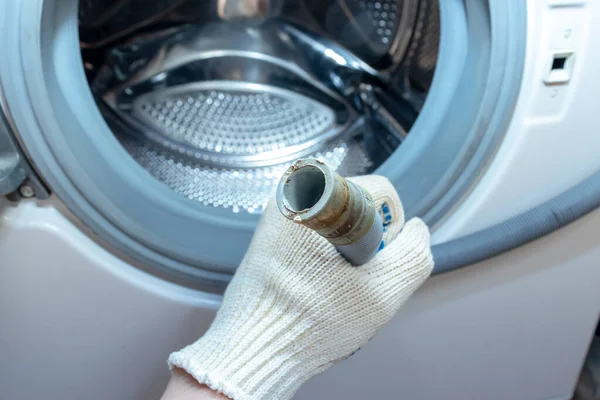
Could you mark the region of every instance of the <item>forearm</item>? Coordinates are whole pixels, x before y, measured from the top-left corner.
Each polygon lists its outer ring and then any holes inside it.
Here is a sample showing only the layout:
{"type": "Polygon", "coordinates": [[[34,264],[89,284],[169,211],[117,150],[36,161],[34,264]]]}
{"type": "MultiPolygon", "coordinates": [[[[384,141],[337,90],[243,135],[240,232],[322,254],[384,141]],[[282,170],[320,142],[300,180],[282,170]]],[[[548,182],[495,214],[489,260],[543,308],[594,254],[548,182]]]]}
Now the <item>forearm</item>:
{"type": "Polygon", "coordinates": [[[161,398],[161,400],[230,400],[229,398],[221,394],[215,392],[206,386],[200,384],[184,371],[177,368],[173,370],[172,377],[165,392],[161,398]]]}

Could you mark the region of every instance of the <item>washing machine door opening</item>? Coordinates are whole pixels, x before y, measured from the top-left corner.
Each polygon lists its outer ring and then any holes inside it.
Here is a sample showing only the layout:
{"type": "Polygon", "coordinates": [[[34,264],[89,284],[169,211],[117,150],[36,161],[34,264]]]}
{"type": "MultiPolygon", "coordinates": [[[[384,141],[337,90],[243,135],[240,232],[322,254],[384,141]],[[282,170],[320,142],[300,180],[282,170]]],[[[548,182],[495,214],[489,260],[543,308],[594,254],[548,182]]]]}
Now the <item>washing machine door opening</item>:
{"type": "Polygon", "coordinates": [[[433,78],[439,42],[439,12],[436,0],[406,1],[353,1],[277,0],[263,1],[261,8],[252,12],[255,0],[182,1],[177,4],[156,2],[154,13],[131,8],[133,1],[110,2],[99,0],[79,3],[82,56],[91,88],[109,126],[129,153],[154,176],[175,191],[204,205],[228,209],[234,212],[261,213],[271,195],[278,178],[293,160],[302,157],[319,157],[345,175],[360,175],[372,172],[396,150],[415,122],[433,78]],[[408,46],[417,37],[422,37],[418,45],[408,46]]]}
{"type": "Polygon", "coordinates": [[[286,165],[297,157],[321,157],[345,176],[375,173],[387,176],[401,193],[408,217],[418,215],[434,226],[469,192],[499,143],[512,114],[522,75],[526,10],[521,1],[452,0],[320,1],[304,0],[259,2],[268,6],[252,12],[235,5],[253,2],[239,1],[64,1],[24,0],[9,3],[0,24],[13,57],[0,60],[0,74],[5,113],[15,136],[39,175],[76,218],[110,248],[160,272],[221,288],[227,283],[244,254],[261,211],[286,165]]]}

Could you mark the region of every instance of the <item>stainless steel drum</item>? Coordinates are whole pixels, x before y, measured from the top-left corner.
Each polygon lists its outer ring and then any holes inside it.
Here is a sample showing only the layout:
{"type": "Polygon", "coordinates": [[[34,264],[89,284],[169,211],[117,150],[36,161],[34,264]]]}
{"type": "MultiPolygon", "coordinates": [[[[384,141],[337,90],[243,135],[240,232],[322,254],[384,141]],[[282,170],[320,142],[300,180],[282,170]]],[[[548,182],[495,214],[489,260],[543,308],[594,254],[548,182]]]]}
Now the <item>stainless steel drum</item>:
{"type": "Polygon", "coordinates": [[[438,26],[437,3],[433,0],[331,0],[327,1],[291,0],[152,1],[152,10],[135,0],[92,0],[80,2],[80,35],[84,61],[91,86],[106,120],[127,151],[154,176],[176,191],[207,206],[223,207],[234,211],[260,212],[276,186],[278,178],[291,161],[300,157],[319,157],[343,175],[357,175],[370,172],[389,157],[409,132],[419,112],[430,85],[437,56],[438,26]]]}

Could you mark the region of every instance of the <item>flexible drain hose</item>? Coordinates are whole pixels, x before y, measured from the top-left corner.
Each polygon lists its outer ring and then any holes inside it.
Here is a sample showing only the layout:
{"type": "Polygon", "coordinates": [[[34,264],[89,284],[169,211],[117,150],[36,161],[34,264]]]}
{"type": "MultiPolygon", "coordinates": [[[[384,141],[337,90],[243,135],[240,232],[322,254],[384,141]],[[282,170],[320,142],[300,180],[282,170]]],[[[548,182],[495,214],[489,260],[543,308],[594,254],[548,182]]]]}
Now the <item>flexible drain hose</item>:
{"type": "Polygon", "coordinates": [[[276,194],[277,205],[281,213],[290,220],[313,230],[333,244],[344,257],[354,265],[361,265],[369,261],[382,246],[383,226],[381,217],[370,195],[358,185],[345,179],[331,169],[323,161],[312,159],[300,159],[290,166],[280,180],[276,194]]]}

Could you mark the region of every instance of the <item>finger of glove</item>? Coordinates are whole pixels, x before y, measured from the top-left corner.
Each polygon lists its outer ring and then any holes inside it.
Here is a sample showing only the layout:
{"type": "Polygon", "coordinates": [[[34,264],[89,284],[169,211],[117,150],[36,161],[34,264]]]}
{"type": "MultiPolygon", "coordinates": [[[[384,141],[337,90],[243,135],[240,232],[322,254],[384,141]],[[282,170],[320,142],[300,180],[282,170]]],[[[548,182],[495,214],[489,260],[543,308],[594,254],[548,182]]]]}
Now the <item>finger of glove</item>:
{"type": "Polygon", "coordinates": [[[386,245],[394,240],[403,227],[405,222],[405,217],[403,207],[399,196],[391,182],[385,177],[377,175],[368,175],[364,176],[347,178],[365,189],[372,197],[376,206],[382,217],[384,228],[383,240],[386,245]]]}
{"type": "Polygon", "coordinates": [[[430,244],[430,233],[424,222],[417,218],[413,218],[406,224],[401,232],[393,242],[377,254],[374,259],[364,266],[365,273],[369,275],[370,283],[379,290],[382,297],[382,301],[391,306],[394,312],[413,292],[417,290],[430,275],[434,265],[430,244]]]}

